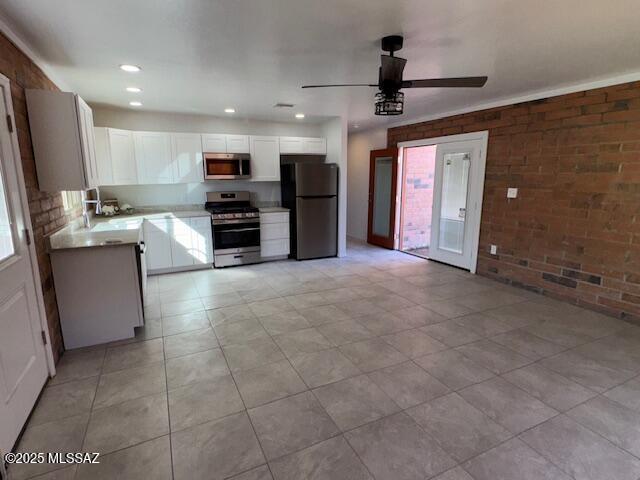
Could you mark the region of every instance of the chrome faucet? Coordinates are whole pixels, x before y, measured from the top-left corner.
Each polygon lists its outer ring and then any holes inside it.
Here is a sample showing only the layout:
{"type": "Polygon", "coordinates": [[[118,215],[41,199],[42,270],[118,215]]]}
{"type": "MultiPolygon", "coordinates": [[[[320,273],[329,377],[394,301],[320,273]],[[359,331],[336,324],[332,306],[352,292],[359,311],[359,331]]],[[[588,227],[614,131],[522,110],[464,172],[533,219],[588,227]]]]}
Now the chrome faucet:
{"type": "Polygon", "coordinates": [[[95,189],[97,200],[87,200],[87,190],[81,192],[82,200],[82,211],[83,223],[85,228],[91,228],[90,217],[89,212],[86,205],[92,204],[96,205],[94,213],[98,215],[102,213],[102,206],[101,204],[99,188],[95,186],[94,191],[95,189]]]}

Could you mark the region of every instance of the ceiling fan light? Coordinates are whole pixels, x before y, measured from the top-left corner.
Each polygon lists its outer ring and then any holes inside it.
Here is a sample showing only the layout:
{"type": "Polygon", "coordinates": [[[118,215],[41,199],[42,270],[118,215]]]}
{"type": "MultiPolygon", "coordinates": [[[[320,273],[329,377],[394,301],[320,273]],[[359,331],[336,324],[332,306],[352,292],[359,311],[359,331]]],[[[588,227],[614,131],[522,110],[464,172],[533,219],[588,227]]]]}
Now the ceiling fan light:
{"type": "Polygon", "coordinates": [[[403,113],[404,99],[404,94],[401,92],[390,93],[378,92],[375,97],[375,115],[387,116],[388,115],[399,115],[403,113]]]}

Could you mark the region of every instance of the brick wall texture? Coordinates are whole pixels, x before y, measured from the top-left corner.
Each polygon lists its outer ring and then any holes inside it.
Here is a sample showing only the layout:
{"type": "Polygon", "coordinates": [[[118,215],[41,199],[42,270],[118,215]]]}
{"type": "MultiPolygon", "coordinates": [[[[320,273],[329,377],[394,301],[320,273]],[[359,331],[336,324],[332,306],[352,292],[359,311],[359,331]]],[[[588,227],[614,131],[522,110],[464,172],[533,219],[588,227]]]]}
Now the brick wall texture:
{"type": "Polygon", "coordinates": [[[60,193],[43,192],[39,190],[29,128],[24,89],[31,88],[57,90],[57,88],[35,64],[0,32],[0,73],[8,77],[11,83],[11,92],[17,133],[33,231],[33,237],[35,244],[50,336],[56,362],[63,350],[63,345],[50,260],[46,248],[45,236],[66,224],[71,217],[77,216],[79,212],[66,216],[60,193]]]}
{"type": "Polygon", "coordinates": [[[640,321],[640,81],[470,113],[388,129],[388,143],[390,147],[401,141],[486,130],[489,134],[478,265],[478,273],[635,322],[640,321]],[[506,187],[518,187],[518,199],[506,200],[506,187]],[[489,255],[490,244],[498,245],[498,256],[489,255]]]}
{"type": "Polygon", "coordinates": [[[402,217],[402,223],[401,250],[407,250],[428,247],[430,242],[433,195],[433,186],[435,170],[435,159],[436,147],[433,146],[406,148],[403,158],[402,217]]]}

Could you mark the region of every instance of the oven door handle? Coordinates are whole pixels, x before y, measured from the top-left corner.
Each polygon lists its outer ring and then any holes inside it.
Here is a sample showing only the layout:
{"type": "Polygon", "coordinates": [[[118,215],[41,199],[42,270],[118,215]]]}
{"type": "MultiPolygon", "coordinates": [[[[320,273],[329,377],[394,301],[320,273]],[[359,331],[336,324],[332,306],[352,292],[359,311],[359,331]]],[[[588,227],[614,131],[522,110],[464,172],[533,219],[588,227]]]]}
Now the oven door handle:
{"type": "Polygon", "coordinates": [[[251,228],[232,229],[224,230],[220,230],[219,233],[236,232],[251,231],[260,230],[260,227],[253,227],[251,228]]]}

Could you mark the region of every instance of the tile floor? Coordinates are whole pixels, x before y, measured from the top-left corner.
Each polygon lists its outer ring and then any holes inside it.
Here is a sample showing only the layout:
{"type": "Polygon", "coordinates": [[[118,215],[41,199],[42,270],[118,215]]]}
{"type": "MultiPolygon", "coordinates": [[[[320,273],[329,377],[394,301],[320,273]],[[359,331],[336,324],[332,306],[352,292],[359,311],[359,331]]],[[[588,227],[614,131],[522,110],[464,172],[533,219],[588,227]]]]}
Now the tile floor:
{"type": "Polygon", "coordinates": [[[300,262],[279,262],[231,269],[166,275],[150,279],[146,326],[133,340],[66,353],[32,416],[19,446],[20,451],[93,451],[102,453],[100,464],[67,467],[39,464],[11,470],[14,479],[246,479],[372,479],[505,480],[554,479],[637,480],[640,476],[640,327],[411,256],[352,243],[347,258],[300,262]]]}

